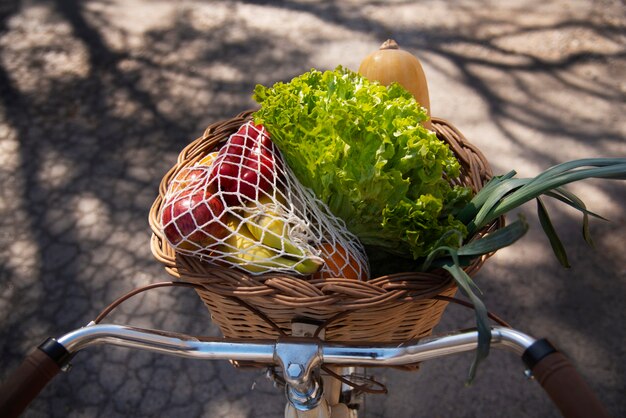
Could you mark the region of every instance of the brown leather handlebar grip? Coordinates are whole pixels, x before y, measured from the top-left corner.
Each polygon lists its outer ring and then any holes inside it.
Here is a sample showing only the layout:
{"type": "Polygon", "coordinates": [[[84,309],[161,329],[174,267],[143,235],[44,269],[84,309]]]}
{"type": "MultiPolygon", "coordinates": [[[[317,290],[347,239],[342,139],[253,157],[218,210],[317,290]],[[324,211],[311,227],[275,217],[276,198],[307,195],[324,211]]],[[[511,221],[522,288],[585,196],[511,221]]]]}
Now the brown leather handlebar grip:
{"type": "Polygon", "coordinates": [[[536,363],[532,369],[533,374],[565,418],[586,418],[590,417],[603,418],[610,418],[609,413],[571,363],[563,354],[557,351],[553,351],[545,356],[536,363]]]}
{"type": "Polygon", "coordinates": [[[17,417],[27,408],[30,403],[41,391],[61,370],[61,364],[67,360],[69,355],[61,345],[50,339],[31,352],[17,369],[13,371],[0,387],[0,416],[10,418],[17,417]]]}

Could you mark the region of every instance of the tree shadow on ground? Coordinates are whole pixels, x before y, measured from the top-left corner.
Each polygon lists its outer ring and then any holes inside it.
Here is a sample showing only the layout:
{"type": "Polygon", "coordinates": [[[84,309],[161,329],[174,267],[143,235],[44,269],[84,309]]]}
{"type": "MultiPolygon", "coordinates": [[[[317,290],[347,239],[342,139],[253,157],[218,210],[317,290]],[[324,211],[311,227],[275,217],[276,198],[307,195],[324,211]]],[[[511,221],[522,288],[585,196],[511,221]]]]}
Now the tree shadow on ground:
{"type": "MultiPolygon", "coordinates": [[[[60,1],[27,3],[45,8],[44,29],[58,36],[27,50],[11,49],[11,45],[0,46],[4,55],[21,60],[19,65],[0,60],[0,104],[5,122],[17,139],[17,172],[5,175],[11,186],[2,199],[13,199],[20,204],[0,225],[12,237],[25,237],[34,244],[32,267],[14,268],[4,258],[0,278],[14,286],[9,297],[0,299],[12,313],[2,320],[2,372],[11,369],[24,354],[24,347],[38,343],[41,338],[81,326],[111,300],[136,285],[167,278],[149,253],[147,214],[163,174],[175,163],[178,152],[210,122],[230,117],[255,105],[249,98],[255,84],[285,80],[312,67],[311,51],[300,49],[261,29],[249,26],[234,7],[225,18],[203,30],[191,8],[178,8],[161,27],[141,33],[140,46],[129,46],[134,35],[109,15],[90,6],[101,2],[60,1]],[[84,63],[73,73],[57,75],[40,63],[42,54],[71,53],[69,44],[84,47],[84,63]],[[41,71],[31,85],[24,87],[25,74],[33,70],[41,71]],[[13,347],[9,341],[25,341],[13,347]],[[21,281],[26,274],[34,280],[21,281]]],[[[565,18],[556,25],[524,24],[466,9],[468,24],[456,27],[394,30],[391,24],[369,18],[360,9],[336,2],[244,2],[302,13],[370,37],[396,37],[405,49],[424,51],[424,59],[431,67],[473,90],[487,103],[491,123],[513,143],[522,146],[524,139],[512,126],[527,125],[546,138],[557,135],[592,144],[595,151],[606,154],[624,138],[618,126],[595,126],[567,102],[553,104],[528,86],[527,76],[543,77],[553,89],[573,90],[613,106],[623,106],[624,94],[600,78],[591,81],[577,73],[578,66],[624,60],[624,48],[614,53],[579,51],[553,59],[503,46],[503,40],[555,30],[582,30],[608,42],[619,43],[625,26],[565,18]],[[502,83],[493,83],[489,72],[494,72],[523,93],[518,103],[502,93],[502,83]],[[480,26],[508,27],[496,34],[485,34],[480,26]]],[[[164,360],[164,378],[142,376],[140,371],[156,361],[143,355],[98,353],[92,364],[63,379],[77,396],[49,389],[34,408],[47,412],[54,403],[59,413],[76,408],[87,410],[97,399],[88,383],[98,380],[100,362],[118,365],[126,382],[103,386],[105,395],[112,398],[136,392],[140,395],[113,402],[98,414],[106,416],[141,410],[144,383],[152,378],[163,382],[154,391],[175,390],[177,374],[189,374],[193,388],[189,403],[210,403],[206,382],[227,379],[228,370],[220,366],[200,371],[174,360],[164,360]]],[[[162,293],[137,299],[115,314],[118,321],[199,334],[215,333],[197,297],[190,292],[162,293]]],[[[625,285],[617,279],[596,291],[609,303],[599,308],[586,301],[584,331],[607,352],[618,352],[621,348],[606,340],[606,317],[616,317],[616,295],[624,295],[625,285]]],[[[534,305],[540,315],[557,318],[571,328],[582,324],[568,300],[585,300],[584,285],[597,286],[590,279],[579,286],[553,285],[552,309],[534,305]]],[[[600,239],[599,251],[616,255],[613,263],[595,255],[588,260],[601,274],[620,278],[620,256],[600,239]]],[[[536,279],[537,271],[546,271],[565,284],[568,275],[553,270],[551,262],[539,261],[530,265],[516,266],[516,276],[536,279]]],[[[10,34],[9,19],[23,12],[23,4],[14,0],[0,6],[0,34],[10,34]]],[[[523,157],[545,167],[560,162],[553,149],[527,149],[523,157]]],[[[597,187],[622,205],[626,204],[623,186],[601,182],[597,187]]],[[[555,224],[560,231],[573,230],[573,214],[556,209],[555,224]]],[[[507,294],[509,283],[505,281],[485,287],[486,294],[507,294]]],[[[240,387],[230,401],[244,399],[248,388],[240,387]]],[[[571,232],[566,232],[564,242],[576,239],[571,232]]],[[[604,225],[600,232],[610,234],[612,228],[604,225]]],[[[576,246],[575,258],[586,257],[576,246]]],[[[624,218],[615,220],[623,231],[624,218]]],[[[623,366],[614,366],[625,376],[623,366]]],[[[507,310],[505,302],[496,306],[507,310]]]]}

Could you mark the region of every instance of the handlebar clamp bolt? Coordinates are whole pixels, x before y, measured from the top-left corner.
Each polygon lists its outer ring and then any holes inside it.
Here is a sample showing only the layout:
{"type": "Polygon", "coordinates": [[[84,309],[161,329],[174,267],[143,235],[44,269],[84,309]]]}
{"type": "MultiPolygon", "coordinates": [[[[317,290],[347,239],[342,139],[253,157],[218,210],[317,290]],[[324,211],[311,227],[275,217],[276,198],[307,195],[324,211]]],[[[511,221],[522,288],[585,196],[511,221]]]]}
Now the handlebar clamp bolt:
{"type": "Polygon", "coordinates": [[[295,363],[290,363],[287,369],[287,373],[290,378],[297,378],[301,377],[304,372],[304,368],[301,364],[295,363]]]}

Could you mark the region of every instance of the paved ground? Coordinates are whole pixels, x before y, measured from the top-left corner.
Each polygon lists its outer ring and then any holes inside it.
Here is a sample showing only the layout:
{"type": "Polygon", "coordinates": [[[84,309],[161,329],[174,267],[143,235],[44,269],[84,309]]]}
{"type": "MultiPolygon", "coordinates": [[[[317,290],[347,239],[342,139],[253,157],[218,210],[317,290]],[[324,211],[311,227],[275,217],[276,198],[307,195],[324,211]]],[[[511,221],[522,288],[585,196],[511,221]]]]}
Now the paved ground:
{"type": "MultiPolygon", "coordinates": [[[[422,58],[430,82],[433,113],[451,121],[484,151],[498,173],[514,169],[528,176],[559,162],[589,156],[626,156],[626,11],[620,1],[426,1],[422,2],[382,1],[148,1],[6,0],[0,6],[0,379],[44,336],[57,335],[87,323],[109,301],[137,285],[169,278],[150,254],[147,216],[161,177],[176,160],[177,153],[209,123],[229,117],[254,105],[249,97],[255,84],[287,79],[312,67],[331,68],[339,64],[356,69],[362,57],[389,36],[422,58]]],[[[615,182],[589,181],[572,188],[612,222],[593,221],[595,248],[586,247],[580,236],[578,214],[552,204],[553,218],[566,243],[572,263],[570,271],[558,267],[535,220],[533,205],[522,209],[533,222],[531,232],[513,248],[500,251],[481,272],[478,279],[489,307],[525,331],[549,336],[569,354],[615,416],[626,416],[626,359],[623,297],[626,293],[626,185],[615,182]]],[[[227,364],[205,364],[99,347],[77,357],[73,370],[55,381],[28,410],[27,417],[185,417],[198,416],[259,417],[280,415],[283,397],[256,372],[238,372],[227,364]]],[[[369,397],[367,417],[520,416],[558,416],[536,384],[523,380],[521,366],[507,354],[493,353],[472,388],[463,385],[470,356],[427,363],[419,373],[379,372],[392,391],[388,397],[369,397]]],[[[198,298],[188,289],[154,291],[114,313],[113,321],[201,334],[217,333],[198,298]]],[[[471,314],[450,308],[439,329],[471,325],[471,314]]]]}

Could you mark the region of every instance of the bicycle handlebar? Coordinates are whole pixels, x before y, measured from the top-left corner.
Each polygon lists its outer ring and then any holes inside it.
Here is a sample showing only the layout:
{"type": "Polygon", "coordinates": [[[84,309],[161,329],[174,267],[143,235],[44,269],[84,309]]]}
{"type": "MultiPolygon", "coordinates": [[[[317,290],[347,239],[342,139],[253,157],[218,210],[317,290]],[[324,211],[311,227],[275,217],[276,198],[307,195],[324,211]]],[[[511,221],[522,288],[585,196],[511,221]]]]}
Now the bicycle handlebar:
{"type": "MultiPolygon", "coordinates": [[[[90,325],[67,334],[57,340],[49,339],[30,354],[22,364],[0,387],[0,416],[17,417],[71,358],[77,352],[92,345],[108,344],[197,359],[249,361],[282,366],[288,385],[301,389],[307,385],[310,372],[318,364],[396,366],[410,364],[472,350],[477,347],[477,331],[472,330],[414,341],[398,346],[378,346],[331,343],[312,338],[285,337],[276,341],[248,340],[229,340],[191,337],[187,335],[115,325],[90,325]],[[298,370],[305,373],[290,374],[292,364],[299,365],[298,370]]],[[[537,340],[511,328],[493,327],[492,332],[492,347],[508,349],[521,357],[565,417],[610,417],[606,410],[566,358],[545,340],[537,340]]]]}
{"type": "MultiPolygon", "coordinates": [[[[283,337],[273,340],[257,340],[253,339],[239,340],[195,337],[184,334],[142,329],[128,326],[107,324],[88,326],[69,333],[57,340],[71,354],[93,345],[106,344],[134,348],[191,358],[211,360],[255,361],[261,363],[274,364],[276,359],[275,350],[277,343],[290,342],[295,345],[315,344],[319,346],[324,363],[340,365],[367,365],[396,366],[416,363],[430,359],[472,350],[476,348],[478,332],[473,329],[412,341],[402,344],[381,344],[377,346],[362,344],[323,341],[315,338],[283,337]]],[[[492,347],[505,347],[521,356],[525,350],[535,342],[534,338],[514,329],[495,326],[492,330],[492,347]]]]}
{"type": "Polygon", "coordinates": [[[545,339],[536,342],[523,354],[523,359],[533,375],[549,396],[553,402],[557,406],[564,417],[584,418],[589,417],[609,417],[608,412],[600,402],[586,382],[582,378],[568,359],[545,339]]]}
{"type": "MultiPolygon", "coordinates": [[[[61,362],[66,359],[61,360],[55,353],[55,349],[50,349],[51,345],[48,343],[52,340],[48,340],[36,348],[27,356],[19,367],[9,375],[9,377],[0,387],[0,416],[5,417],[16,417],[20,415],[30,403],[40,392],[61,370],[61,362]]],[[[61,349],[58,353],[62,353],[61,349]]]]}

